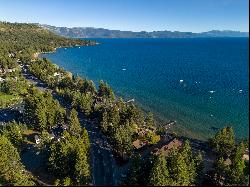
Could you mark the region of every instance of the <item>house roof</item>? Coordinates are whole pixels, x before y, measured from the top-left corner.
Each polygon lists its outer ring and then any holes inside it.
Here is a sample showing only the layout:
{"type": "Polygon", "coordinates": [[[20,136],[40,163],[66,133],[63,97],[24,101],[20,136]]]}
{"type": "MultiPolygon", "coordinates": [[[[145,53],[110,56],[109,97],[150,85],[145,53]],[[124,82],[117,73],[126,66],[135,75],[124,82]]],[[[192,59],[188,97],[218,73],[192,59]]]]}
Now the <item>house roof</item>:
{"type": "Polygon", "coordinates": [[[179,140],[177,140],[176,138],[170,142],[169,143],[164,145],[154,153],[157,155],[158,155],[162,153],[162,154],[167,155],[171,149],[175,148],[173,147],[180,148],[183,144],[183,142],[179,140]]]}
{"type": "Polygon", "coordinates": [[[225,165],[230,165],[232,163],[230,159],[228,157],[224,162],[225,165]]]}
{"type": "Polygon", "coordinates": [[[138,139],[136,140],[132,143],[135,148],[138,149],[144,146],[145,144],[145,143],[138,139]]]}

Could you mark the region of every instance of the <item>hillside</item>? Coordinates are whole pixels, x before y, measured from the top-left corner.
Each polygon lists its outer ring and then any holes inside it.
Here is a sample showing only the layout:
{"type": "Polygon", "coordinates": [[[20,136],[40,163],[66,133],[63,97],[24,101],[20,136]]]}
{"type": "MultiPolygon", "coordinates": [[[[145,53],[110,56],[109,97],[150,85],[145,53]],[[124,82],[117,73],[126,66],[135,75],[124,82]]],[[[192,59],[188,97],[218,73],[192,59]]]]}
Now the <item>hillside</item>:
{"type": "Polygon", "coordinates": [[[224,185],[249,186],[249,165],[248,140],[236,144],[234,132],[232,127],[226,127],[217,132],[214,137],[207,142],[191,139],[175,133],[171,133],[168,129],[171,122],[159,126],[154,119],[154,115],[150,112],[144,112],[133,102],[127,102],[116,96],[111,87],[105,81],[100,81],[97,88],[94,82],[83,77],[75,76],[54,64],[46,58],[35,58],[34,53],[44,52],[61,46],[92,45],[93,42],[74,39],[64,38],[36,25],[32,24],[4,23],[0,22],[0,186],[95,186],[135,185],[140,186],[194,186],[200,184],[204,186],[220,186],[224,185]]]}
{"type": "Polygon", "coordinates": [[[56,48],[62,46],[84,45],[88,44],[92,44],[94,43],[89,41],[75,40],[65,38],[57,35],[52,32],[38,26],[34,24],[16,23],[0,22],[0,68],[16,66],[15,65],[18,58],[22,61],[28,61],[32,55],[36,52],[41,52],[52,51],[56,48]]]}
{"type": "Polygon", "coordinates": [[[51,31],[62,36],[73,38],[186,38],[207,37],[249,37],[249,33],[247,32],[232,31],[228,30],[222,31],[214,30],[206,32],[198,33],[173,31],[175,32],[164,30],[166,31],[160,31],[146,32],[147,31],[136,32],[129,31],[111,30],[102,28],[84,27],[75,27],[71,28],[63,27],[59,27],[48,25],[42,24],[38,24],[38,25],[51,31]]]}
{"type": "Polygon", "coordinates": [[[69,72],[59,68],[46,59],[39,59],[33,54],[43,52],[52,51],[59,47],[67,47],[79,45],[90,45],[94,42],[64,38],[34,24],[27,24],[0,22],[0,186],[13,186],[60,185],[85,185],[91,183],[89,143],[89,137],[86,129],[82,127],[79,121],[77,111],[73,109],[69,110],[57,100],[52,92],[56,91],[51,89],[53,85],[63,85],[62,79],[66,82],[68,79],[73,81],[69,72]],[[70,149],[64,149],[63,154],[58,150],[62,147],[70,147],[70,149]],[[62,137],[62,125],[64,125],[64,133],[62,137]],[[66,115],[66,110],[69,114],[70,120],[66,115]]]}

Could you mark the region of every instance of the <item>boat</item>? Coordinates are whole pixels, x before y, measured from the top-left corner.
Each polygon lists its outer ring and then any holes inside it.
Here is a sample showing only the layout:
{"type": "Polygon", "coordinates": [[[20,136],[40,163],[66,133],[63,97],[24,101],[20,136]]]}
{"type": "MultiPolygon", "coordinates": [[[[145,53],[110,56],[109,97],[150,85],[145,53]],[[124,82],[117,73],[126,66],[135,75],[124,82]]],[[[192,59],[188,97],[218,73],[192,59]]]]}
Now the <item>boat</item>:
{"type": "Polygon", "coordinates": [[[185,80],[183,80],[181,78],[180,83],[181,83],[185,80]]]}
{"type": "Polygon", "coordinates": [[[121,70],[126,71],[126,69],[124,68],[121,70]]]}

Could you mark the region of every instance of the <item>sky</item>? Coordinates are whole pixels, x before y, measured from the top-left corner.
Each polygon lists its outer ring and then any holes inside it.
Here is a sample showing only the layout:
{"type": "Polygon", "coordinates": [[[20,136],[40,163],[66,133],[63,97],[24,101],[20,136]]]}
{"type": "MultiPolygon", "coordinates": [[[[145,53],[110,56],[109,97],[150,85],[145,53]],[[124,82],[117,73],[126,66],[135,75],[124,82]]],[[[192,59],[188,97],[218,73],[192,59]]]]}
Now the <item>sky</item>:
{"type": "Polygon", "coordinates": [[[212,30],[224,30],[249,31],[249,0],[0,0],[0,21],[37,23],[46,24],[57,26],[76,27],[91,27],[111,29],[137,31],[158,31],[162,30],[177,31],[202,32],[212,30]]]}

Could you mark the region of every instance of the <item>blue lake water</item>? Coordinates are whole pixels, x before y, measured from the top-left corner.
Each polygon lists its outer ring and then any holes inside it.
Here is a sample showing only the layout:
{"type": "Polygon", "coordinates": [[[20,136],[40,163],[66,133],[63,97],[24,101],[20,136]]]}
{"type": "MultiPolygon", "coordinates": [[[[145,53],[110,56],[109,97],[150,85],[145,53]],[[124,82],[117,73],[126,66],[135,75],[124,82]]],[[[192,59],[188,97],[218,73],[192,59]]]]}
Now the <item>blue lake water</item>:
{"type": "Polygon", "coordinates": [[[198,39],[94,39],[102,44],[101,45],[57,49],[55,53],[41,55],[48,58],[66,70],[93,80],[97,84],[100,79],[107,81],[115,91],[116,94],[126,99],[134,98],[137,104],[147,111],[152,111],[159,121],[176,120],[175,130],[184,135],[201,139],[205,139],[214,134],[216,128],[221,128],[228,124],[233,126],[238,139],[249,137],[249,127],[248,116],[249,110],[248,97],[249,89],[248,85],[249,81],[249,68],[248,38],[200,38],[198,39]]]}

